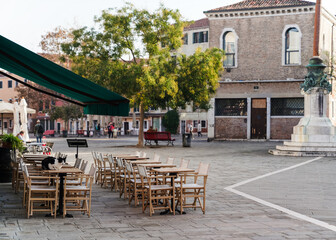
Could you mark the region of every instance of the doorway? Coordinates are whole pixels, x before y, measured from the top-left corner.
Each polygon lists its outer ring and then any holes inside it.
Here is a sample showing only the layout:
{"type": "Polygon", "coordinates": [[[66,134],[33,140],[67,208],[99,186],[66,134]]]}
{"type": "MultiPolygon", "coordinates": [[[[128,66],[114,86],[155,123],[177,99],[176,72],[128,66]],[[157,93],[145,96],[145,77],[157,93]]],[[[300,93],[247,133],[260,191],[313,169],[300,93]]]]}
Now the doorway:
{"type": "Polygon", "coordinates": [[[266,139],[266,135],[267,109],[266,99],[252,99],[251,116],[251,138],[254,139],[266,139]]]}
{"type": "Polygon", "coordinates": [[[129,122],[124,122],[124,135],[128,135],[129,131],[128,132],[129,128],[129,122]]]}

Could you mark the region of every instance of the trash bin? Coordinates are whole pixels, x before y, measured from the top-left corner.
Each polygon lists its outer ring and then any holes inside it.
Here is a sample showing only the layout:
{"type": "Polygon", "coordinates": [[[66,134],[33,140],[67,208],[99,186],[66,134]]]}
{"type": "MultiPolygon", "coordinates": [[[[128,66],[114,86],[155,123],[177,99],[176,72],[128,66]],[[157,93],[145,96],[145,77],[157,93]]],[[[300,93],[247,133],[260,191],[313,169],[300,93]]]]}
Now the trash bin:
{"type": "Polygon", "coordinates": [[[183,134],[182,135],[182,139],[183,147],[190,147],[191,145],[191,139],[192,137],[191,133],[185,133],[183,134]]]}
{"type": "Polygon", "coordinates": [[[113,129],[113,138],[117,138],[118,131],[115,127],[115,129],[113,129]]]}
{"type": "Polygon", "coordinates": [[[68,131],[67,130],[63,130],[62,133],[62,137],[66,138],[68,134],[68,131]]]}

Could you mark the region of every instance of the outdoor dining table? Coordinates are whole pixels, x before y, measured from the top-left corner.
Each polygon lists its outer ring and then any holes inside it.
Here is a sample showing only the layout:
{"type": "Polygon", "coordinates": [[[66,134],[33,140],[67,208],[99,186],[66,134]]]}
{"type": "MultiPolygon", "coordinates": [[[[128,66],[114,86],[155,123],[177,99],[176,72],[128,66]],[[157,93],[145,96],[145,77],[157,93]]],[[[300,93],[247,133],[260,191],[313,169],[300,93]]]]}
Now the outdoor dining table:
{"type": "Polygon", "coordinates": [[[150,159],[147,157],[142,157],[132,156],[128,156],[126,157],[122,157],[122,159],[127,160],[134,161],[143,160],[150,159]]]}
{"type": "MultiPolygon", "coordinates": [[[[64,177],[68,174],[78,173],[82,173],[83,172],[79,169],[74,167],[63,167],[57,170],[45,170],[42,172],[52,175],[57,175],[60,177],[59,196],[59,202],[58,206],[59,206],[57,213],[59,215],[63,216],[63,208],[64,190],[64,177]]],[[[66,217],[70,218],[73,217],[71,214],[66,214],[66,217]]]]}
{"type": "Polygon", "coordinates": [[[132,161],[128,161],[132,164],[161,164],[161,162],[156,160],[134,160],[132,161]]]}
{"type": "Polygon", "coordinates": [[[138,162],[134,162],[134,164],[140,165],[145,167],[148,168],[169,168],[176,167],[176,165],[174,164],[157,163],[150,163],[142,164],[138,164],[138,162]]]}
{"type": "MultiPolygon", "coordinates": [[[[170,180],[171,186],[173,186],[173,179],[177,177],[177,175],[183,173],[194,172],[195,170],[187,168],[180,168],[175,167],[171,168],[160,168],[154,169],[151,171],[158,173],[160,173],[166,175],[168,174],[171,178],[171,182],[170,180]]],[[[160,215],[162,215],[166,214],[170,212],[171,211],[167,210],[165,211],[160,213],[160,215]]],[[[174,200],[171,200],[171,206],[173,209],[173,204],[176,204],[172,201],[174,200]]],[[[180,210],[179,209],[175,209],[175,211],[180,212],[180,210]]],[[[185,212],[182,213],[185,214],[185,212]]]]}
{"type": "Polygon", "coordinates": [[[37,153],[25,153],[27,154],[23,154],[23,157],[26,162],[29,162],[35,164],[41,163],[42,161],[43,160],[48,157],[52,156],[54,155],[48,155],[37,153]]]}

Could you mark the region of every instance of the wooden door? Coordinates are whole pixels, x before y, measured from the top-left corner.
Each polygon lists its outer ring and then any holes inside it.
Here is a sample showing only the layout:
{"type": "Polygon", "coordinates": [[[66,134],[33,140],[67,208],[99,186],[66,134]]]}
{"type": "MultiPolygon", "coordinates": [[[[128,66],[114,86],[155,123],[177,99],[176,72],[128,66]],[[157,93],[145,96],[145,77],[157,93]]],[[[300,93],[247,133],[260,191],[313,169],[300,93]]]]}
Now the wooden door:
{"type": "Polygon", "coordinates": [[[267,117],[266,119],[267,110],[266,103],[266,99],[252,99],[251,118],[251,138],[254,139],[266,139],[266,125],[267,117]]]}

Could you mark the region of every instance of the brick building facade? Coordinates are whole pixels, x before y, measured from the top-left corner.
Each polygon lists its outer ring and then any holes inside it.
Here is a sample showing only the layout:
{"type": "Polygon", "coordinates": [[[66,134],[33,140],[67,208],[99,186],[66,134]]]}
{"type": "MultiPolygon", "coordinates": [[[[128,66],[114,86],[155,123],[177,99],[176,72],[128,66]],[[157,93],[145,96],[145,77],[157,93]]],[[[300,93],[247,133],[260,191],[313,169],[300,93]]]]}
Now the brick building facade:
{"type": "MultiPolygon", "coordinates": [[[[300,85],[304,80],[307,71],[305,67],[313,53],[313,43],[315,3],[306,1],[296,0],[276,1],[272,0],[260,1],[245,0],[238,3],[204,12],[209,21],[209,47],[217,47],[225,50],[226,58],[224,65],[226,71],[220,80],[220,86],[211,102],[213,107],[208,113],[208,137],[220,139],[289,139],[293,128],[304,114],[303,96],[300,91],[300,85]]],[[[331,57],[335,54],[333,44],[336,39],[334,28],[336,21],[335,17],[322,8],[321,17],[320,52],[327,51],[331,57]]],[[[335,115],[332,106],[328,113],[335,115]]],[[[333,94],[330,98],[330,102],[334,103],[333,94]]]]}

